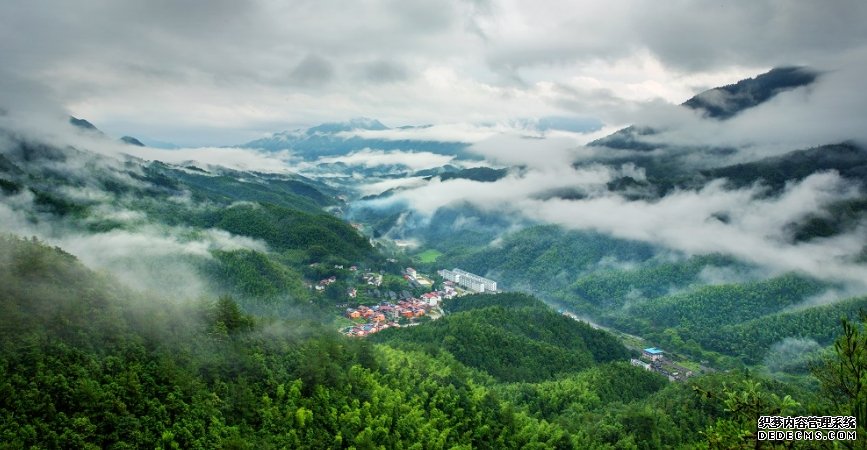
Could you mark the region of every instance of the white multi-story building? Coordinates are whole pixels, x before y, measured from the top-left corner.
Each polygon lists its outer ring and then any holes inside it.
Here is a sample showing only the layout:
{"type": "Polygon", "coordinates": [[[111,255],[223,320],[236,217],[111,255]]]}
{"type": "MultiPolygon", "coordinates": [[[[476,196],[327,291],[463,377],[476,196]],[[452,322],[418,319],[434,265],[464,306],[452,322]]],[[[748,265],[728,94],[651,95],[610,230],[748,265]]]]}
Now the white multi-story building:
{"type": "Polygon", "coordinates": [[[436,272],[445,280],[450,281],[456,283],[459,277],[460,276],[451,270],[443,269],[436,272]]]}
{"type": "Polygon", "coordinates": [[[495,292],[497,289],[497,283],[494,281],[456,268],[452,270],[441,270],[437,273],[445,279],[445,280],[452,281],[463,287],[475,292],[495,292]]]}

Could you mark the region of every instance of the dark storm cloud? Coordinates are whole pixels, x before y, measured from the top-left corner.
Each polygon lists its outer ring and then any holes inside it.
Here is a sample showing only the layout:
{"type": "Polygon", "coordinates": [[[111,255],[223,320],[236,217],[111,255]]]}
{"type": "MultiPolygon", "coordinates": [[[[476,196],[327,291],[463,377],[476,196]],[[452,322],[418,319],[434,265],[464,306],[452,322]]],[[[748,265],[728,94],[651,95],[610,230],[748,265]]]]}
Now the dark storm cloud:
{"type": "Polygon", "coordinates": [[[388,83],[402,81],[406,80],[409,76],[407,69],[400,64],[386,60],[381,60],[365,64],[363,69],[364,77],[368,80],[375,83],[388,83]]]}
{"type": "Polygon", "coordinates": [[[737,60],[740,64],[771,65],[795,64],[823,59],[826,55],[837,54],[863,45],[867,34],[863,22],[867,14],[867,3],[856,0],[837,1],[832,3],[820,2],[795,2],[776,0],[766,0],[747,2],[727,2],[705,0],[693,2],[664,2],[647,11],[648,15],[634,22],[638,33],[651,49],[665,61],[686,69],[700,69],[723,66],[737,60]]]}
{"type": "Polygon", "coordinates": [[[303,86],[318,86],[326,84],[334,78],[335,74],[334,66],[327,60],[317,55],[308,55],[297,65],[291,73],[291,80],[303,86]]]}
{"type": "Polygon", "coordinates": [[[487,56],[494,67],[511,70],[539,65],[566,64],[576,61],[597,59],[616,60],[646,49],[668,66],[687,71],[705,71],[733,65],[750,66],[768,66],[814,62],[862,46],[867,38],[867,29],[861,25],[867,16],[867,3],[857,0],[844,0],[831,4],[823,2],[792,2],[776,0],[760,0],[749,2],[725,2],[709,0],[660,2],[628,1],[609,5],[554,1],[548,8],[552,13],[539,12],[534,4],[519,5],[521,10],[509,22],[510,28],[498,26],[494,20],[484,28],[493,43],[487,56]]]}

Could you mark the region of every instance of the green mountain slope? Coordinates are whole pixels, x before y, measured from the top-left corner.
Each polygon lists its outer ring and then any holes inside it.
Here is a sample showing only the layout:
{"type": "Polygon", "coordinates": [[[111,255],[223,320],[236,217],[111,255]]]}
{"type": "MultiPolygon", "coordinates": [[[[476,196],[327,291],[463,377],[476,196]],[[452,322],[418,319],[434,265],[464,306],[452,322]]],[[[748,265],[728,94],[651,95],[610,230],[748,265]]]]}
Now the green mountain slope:
{"type": "Polygon", "coordinates": [[[508,305],[517,297],[519,302],[530,301],[533,305],[522,307],[489,306],[456,312],[424,326],[387,330],[375,336],[374,341],[400,345],[414,342],[431,351],[442,349],[451,353],[462,363],[490,374],[499,380],[510,381],[535,381],[552,378],[565,373],[579,371],[597,363],[625,359],[628,354],[625,348],[610,335],[564,316],[557,314],[538,301],[519,294],[499,294],[494,296],[472,296],[461,300],[469,304],[475,300],[488,303],[502,301],[508,305]]]}
{"type": "Polygon", "coordinates": [[[539,421],[500,402],[481,377],[453,360],[371,346],[366,342],[346,340],[309,323],[258,321],[241,313],[231,299],[186,306],[139,297],[83,267],[73,257],[38,243],[5,237],[1,241],[0,302],[0,440],[10,447],[221,448],[290,447],[294,448],[369,447],[375,444],[398,448],[420,443],[441,447],[485,445],[496,442],[509,449],[530,446],[573,448],[573,439],[558,426],[539,421]]]}
{"type": "Polygon", "coordinates": [[[459,267],[481,275],[488,274],[495,278],[504,286],[511,289],[518,288],[541,292],[552,292],[573,282],[579,275],[596,268],[601,261],[642,261],[651,258],[654,253],[654,247],[644,243],[620,240],[592,232],[569,231],[557,226],[545,225],[529,227],[507,235],[496,245],[479,248],[454,248],[447,251],[436,263],[450,267],[459,267]]]}

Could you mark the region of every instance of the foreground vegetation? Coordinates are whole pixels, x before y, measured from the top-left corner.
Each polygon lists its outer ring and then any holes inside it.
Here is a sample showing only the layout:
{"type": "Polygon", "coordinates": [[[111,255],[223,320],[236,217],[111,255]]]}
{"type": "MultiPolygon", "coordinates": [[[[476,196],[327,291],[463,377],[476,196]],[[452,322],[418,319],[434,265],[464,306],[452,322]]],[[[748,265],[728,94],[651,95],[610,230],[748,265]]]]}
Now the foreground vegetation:
{"type": "Polygon", "coordinates": [[[716,374],[679,385],[623,362],[627,352],[609,336],[553,313],[532,297],[515,295],[465,297],[456,302],[450,316],[434,323],[382,334],[381,343],[343,338],[312,322],[257,318],[243,313],[230,297],[187,303],[145,297],[128,290],[109,277],[91,272],[66,252],[34,241],[4,236],[0,262],[0,435],[3,447],[86,448],[272,448],[451,448],[457,446],[489,448],[642,448],[748,445],[757,414],[856,414],[863,424],[865,389],[851,390],[854,368],[867,366],[867,339],[862,325],[846,324],[835,354],[817,370],[826,398],[742,373],[716,374]],[[515,364],[517,356],[531,357],[542,350],[549,357],[515,364]],[[468,328],[472,337],[487,336],[502,347],[462,335],[468,328]]]}

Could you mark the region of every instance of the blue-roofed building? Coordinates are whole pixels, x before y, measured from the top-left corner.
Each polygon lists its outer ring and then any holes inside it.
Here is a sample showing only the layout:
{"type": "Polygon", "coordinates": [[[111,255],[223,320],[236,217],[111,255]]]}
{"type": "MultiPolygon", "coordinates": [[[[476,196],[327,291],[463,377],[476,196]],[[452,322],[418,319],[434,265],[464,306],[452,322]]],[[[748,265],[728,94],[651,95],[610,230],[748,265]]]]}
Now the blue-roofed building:
{"type": "Polygon", "coordinates": [[[662,350],[655,347],[648,348],[644,348],[643,355],[653,361],[662,360],[664,352],[662,350]]]}

